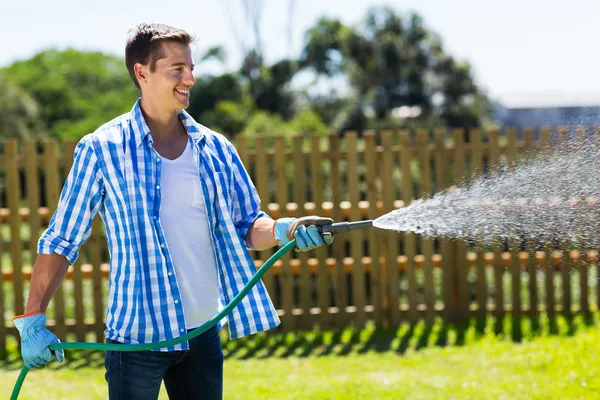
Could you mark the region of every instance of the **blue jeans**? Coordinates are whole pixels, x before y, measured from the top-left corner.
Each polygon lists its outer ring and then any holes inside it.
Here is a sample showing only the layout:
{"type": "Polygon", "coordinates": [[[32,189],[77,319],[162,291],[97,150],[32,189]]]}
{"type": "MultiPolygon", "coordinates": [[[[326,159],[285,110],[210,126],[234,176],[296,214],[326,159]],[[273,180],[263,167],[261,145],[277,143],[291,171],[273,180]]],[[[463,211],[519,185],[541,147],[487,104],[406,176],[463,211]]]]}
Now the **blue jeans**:
{"type": "MultiPolygon", "coordinates": [[[[109,395],[109,400],[154,400],[158,399],[161,383],[163,379],[169,398],[173,400],[188,399],[222,399],[223,393],[223,365],[224,359],[217,327],[213,327],[189,341],[191,348],[187,351],[160,352],[156,351],[135,351],[131,352],[105,351],[105,365],[106,371],[105,378],[108,383],[109,395]]],[[[119,343],[108,339],[107,343],[119,343]]]]}

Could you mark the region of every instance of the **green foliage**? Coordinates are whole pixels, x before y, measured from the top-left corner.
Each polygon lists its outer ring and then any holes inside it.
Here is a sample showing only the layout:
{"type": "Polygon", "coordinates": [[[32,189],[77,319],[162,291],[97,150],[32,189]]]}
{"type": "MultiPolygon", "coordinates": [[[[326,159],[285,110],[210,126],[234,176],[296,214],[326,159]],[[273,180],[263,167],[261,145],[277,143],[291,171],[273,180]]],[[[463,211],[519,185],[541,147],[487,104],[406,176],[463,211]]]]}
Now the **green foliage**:
{"type": "Polygon", "coordinates": [[[252,116],[242,132],[242,135],[252,137],[257,135],[276,136],[285,135],[290,133],[289,128],[281,116],[275,114],[271,114],[265,111],[257,111],[252,116]]]}
{"type": "Polygon", "coordinates": [[[97,52],[82,52],[70,49],[65,51],[49,50],[37,54],[29,60],[15,62],[4,70],[7,79],[13,84],[21,88],[33,97],[40,106],[42,122],[48,127],[51,136],[59,138],[78,138],[94,130],[103,123],[130,110],[139,93],[131,81],[122,59],[97,52]]]}
{"type": "Polygon", "coordinates": [[[281,60],[270,66],[263,65],[262,57],[255,57],[251,52],[246,58],[244,67],[242,68],[241,75],[246,83],[247,92],[254,102],[257,109],[271,113],[275,113],[286,119],[291,117],[294,113],[294,94],[289,88],[289,84],[297,71],[298,67],[294,61],[285,59],[281,60]]]}
{"type": "Polygon", "coordinates": [[[0,138],[26,138],[24,137],[36,138],[43,135],[45,128],[39,117],[40,115],[40,107],[33,98],[20,88],[10,83],[3,74],[0,73],[0,138]]]}
{"type": "Polygon", "coordinates": [[[203,113],[216,109],[218,103],[222,101],[234,101],[232,102],[242,101],[243,91],[238,77],[235,74],[227,73],[219,76],[206,76],[198,77],[196,83],[193,87],[190,96],[190,104],[187,110],[191,116],[200,120],[204,120],[203,113]]]}
{"type": "Polygon", "coordinates": [[[309,136],[313,134],[319,134],[324,135],[328,133],[327,127],[320,118],[318,114],[309,109],[304,109],[296,114],[290,121],[284,121],[282,117],[277,114],[273,114],[263,111],[258,111],[253,114],[248,123],[241,134],[251,138],[257,135],[263,135],[269,138],[277,136],[284,136],[288,145],[291,143],[291,138],[296,135],[309,136]]]}
{"type": "Polygon", "coordinates": [[[200,115],[199,122],[213,130],[227,135],[231,137],[241,132],[245,127],[247,122],[252,116],[254,109],[252,100],[246,97],[241,102],[237,102],[228,100],[219,101],[213,110],[206,111],[200,115]]]}
{"type": "Polygon", "coordinates": [[[295,114],[295,116],[289,121],[288,126],[290,131],[297,134],[301,134],[305,136],[315,134],[319,134],[323,135],[328,133],[328,128],[317,113],[315,111],[308,109],[304,109],[295,114]]]}

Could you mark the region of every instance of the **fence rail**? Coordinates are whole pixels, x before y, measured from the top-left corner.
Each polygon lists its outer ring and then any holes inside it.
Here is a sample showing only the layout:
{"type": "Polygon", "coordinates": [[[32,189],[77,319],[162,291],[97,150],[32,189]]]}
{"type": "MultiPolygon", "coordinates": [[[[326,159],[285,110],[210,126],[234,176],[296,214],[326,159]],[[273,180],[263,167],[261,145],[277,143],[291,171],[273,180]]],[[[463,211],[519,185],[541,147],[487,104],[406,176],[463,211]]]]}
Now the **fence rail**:
{"type": "MultiPolygon", "coordinates": [[[[325,327],[362,326],[370,319],[380,326],[395,326],[402,321],[432,320],[438,314],[450,321],[460,321],[473,315],[484,318],[488,312],[500,317],[509,311],[517,324],[524,315],[589,313],[600,304],[600,292],[596,286],[598,252],[594,249],[565,250],[549,245],[535,252],[525,252],[517,243],[508,248],[497,245],[487,248],[470,247],[467,243],[438,238],[429,240],[413,234],[371,229],[337,236],[333,244],[310,252],[285,255],[263,278],[282,319],[282,329],[310,328],[317,324],[325,327]]],[[[558,139],[600,134],[600,129],[549,127],[538,130],[472,131],[436,129],[432,131],[349,132],[344,135],[295,137],[290,141],[283,137],[237,138],[234,143],[256,186],[267,212],[274,217],[317,214],[332,217],[335,221],[372,219],[443,190],[476,179],[486,179],[487,173],[498,164],[518,165],[520,158],[533,149],[550,145],[558,139]]],[[[54,211],[63,181],[72,163],[75,142],[60,143],[50,140],[42,142],[5,140],[0,144],[0,306],[0,351],[5,348],[7,335],[15,335],[12,316],[23,312],[38,237],[54,211]]],[[[96,340],[102,340],[108,279],[108,254],[101,221],[95,218],[90,239],[82,248],[80,257],[53,298],[48,311],[49,324],[61,339],[73,332],[78,340],[85,340],[87,334],[94,333],[96,340]]],[[[271,250],[252,253],[257,269],[272,254],[271,250]]]]}

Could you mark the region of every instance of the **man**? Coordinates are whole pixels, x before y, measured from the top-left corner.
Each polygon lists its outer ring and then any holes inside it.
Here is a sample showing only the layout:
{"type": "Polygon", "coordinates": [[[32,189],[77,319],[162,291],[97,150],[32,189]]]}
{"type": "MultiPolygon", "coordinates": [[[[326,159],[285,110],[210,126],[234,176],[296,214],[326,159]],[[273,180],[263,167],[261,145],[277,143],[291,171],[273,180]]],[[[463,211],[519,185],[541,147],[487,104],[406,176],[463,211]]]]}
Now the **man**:
{"type": "MultiPolygon", "coordinates": [[[[330,237],[321,235],[315,226],[305,226],[301,220],[282,218],[275,221],[259,209],[260,199],[232,144],[224,137],[195,122],[184,110],[189,104],[190,91],[195,82],[191,49],[192,38],[187,32],[165,25],[144,23],[136,29],[126,45],[126,65],[133,81],[142,93],[131,112],[116,118],[80,140],[75,150],[73,166],[63,188],[57,209],[40,240],[25,314],[14,318],[22,339],[22,353],[26,366],[39,369],[55,357],[62,362],[63,352],[50,353],[48,346],[59,341],[45,326],[45,311],[52,295],[77,257],[80,247],[90,236],[92,219],[99,212],[105,224],[110,255],[110,282],[105,335],[108,343],[154,343],[179,336],[203,324],[238,293],[256,270],[247,249],[262,250],[287,243],[288,230],[295,234],[298,250],[308,250],[332,241],[330,237]]],[[[222,398],[223,356],[217,326],[189,341],[155,351],[125,352],[107,351],[104,357],[110,399],[157,399],[162,380],[171,399],[222,398]]],[[[280,323],[264,285],[260,281],[228,317],[230,336],[236,338],[273,328],[280,323]]]]}

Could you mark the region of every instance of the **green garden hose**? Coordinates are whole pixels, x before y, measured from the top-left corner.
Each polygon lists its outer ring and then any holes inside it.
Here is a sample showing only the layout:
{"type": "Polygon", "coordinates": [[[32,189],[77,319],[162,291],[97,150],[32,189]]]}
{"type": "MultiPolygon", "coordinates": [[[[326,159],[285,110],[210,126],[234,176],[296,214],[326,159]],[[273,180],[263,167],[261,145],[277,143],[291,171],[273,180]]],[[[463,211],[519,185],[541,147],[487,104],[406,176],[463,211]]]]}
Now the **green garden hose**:
{"type": "MultiPolygon", "coordinates": [[[[49,350],[70,349],[82,349],[124,351],[130,351],[151,350],[165,347],[169,347],[191,339],[204,332],[216,324],[234,309],[272,265],[286,253],[296,246],[295,240],[291,240],[266,261],[264,265],[258,270],[240,292],[236,295],[232,301],[211,319],[199,327],[179,337],[155,343],[141,344],[116,344],[96,343],[74,342],[65,342],[49,345],[49,350]]],[[[24,365],[18,378],[12,393],[11,400],[17,400],[21,388],[29,369],[24,365]]]]}

